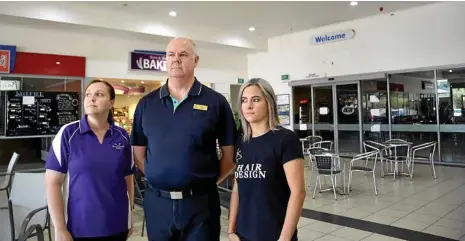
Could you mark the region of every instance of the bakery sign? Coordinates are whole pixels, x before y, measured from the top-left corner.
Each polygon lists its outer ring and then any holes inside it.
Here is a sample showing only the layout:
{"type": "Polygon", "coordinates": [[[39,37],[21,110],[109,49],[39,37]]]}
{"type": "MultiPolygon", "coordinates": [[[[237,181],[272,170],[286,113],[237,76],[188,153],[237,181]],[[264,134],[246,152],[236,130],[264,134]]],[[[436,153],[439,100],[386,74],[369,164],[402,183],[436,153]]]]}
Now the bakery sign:
{"type": "Polygon", "coordinates": [[[137,70],[158,71],[167,71],[166,57],[166,53],[164,52],[146,51],[134,51],[130,53],[130,69],[133,70],[137,70]]]}
{"type": "Polygon", "coordinates": [[[0,80],[0,91],[16,91],[20,90],[20,81],[14,80],[0,80]]]}

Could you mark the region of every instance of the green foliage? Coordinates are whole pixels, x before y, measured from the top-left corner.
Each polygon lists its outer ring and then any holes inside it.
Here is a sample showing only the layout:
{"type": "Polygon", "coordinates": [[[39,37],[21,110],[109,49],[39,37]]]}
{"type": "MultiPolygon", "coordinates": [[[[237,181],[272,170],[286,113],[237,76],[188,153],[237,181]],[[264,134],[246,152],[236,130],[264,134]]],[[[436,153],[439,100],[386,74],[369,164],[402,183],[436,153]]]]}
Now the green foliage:
{"type": "Polygon", "coordinates": [[[240,116],[238,112],[234,112],[234,116],[236,127],[237,130],[241,131],[242,129],[241,123],[240,116]]]}

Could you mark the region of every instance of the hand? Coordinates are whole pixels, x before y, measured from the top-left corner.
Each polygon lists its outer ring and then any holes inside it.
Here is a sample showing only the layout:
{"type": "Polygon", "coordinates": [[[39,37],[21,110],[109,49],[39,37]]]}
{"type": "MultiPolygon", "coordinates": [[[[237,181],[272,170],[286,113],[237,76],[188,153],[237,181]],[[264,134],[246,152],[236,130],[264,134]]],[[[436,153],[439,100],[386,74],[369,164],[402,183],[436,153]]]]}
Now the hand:
{"type": "Polygon", "coordinates": [[[240,241],[240,239],[237,234],[233,233],[232,233],[230,234],[229,235],[229,241],[240,241]]]}
{"type": "Polygon", "coordinates": [[[73,239],[71,235],[67,229],[65,228],[61,228],[63,229],[55,229],[55,241],[73,241],[73,239]]]}

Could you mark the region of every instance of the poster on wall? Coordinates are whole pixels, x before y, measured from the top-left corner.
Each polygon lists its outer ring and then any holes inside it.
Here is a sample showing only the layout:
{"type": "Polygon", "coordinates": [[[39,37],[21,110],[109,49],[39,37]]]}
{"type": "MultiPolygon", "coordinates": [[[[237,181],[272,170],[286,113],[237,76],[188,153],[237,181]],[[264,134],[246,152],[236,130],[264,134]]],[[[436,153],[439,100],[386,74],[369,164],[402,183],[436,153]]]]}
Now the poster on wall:
{"type": "Polygon", "coordinates": [[[289,94],[282,94],[276,96],[277,98],[277,110],[278,114],[279,122],[281,125],[290,125],[290,103],[289,94]]]}
{"type": "Polygon", "coordinates": [[[69,123],[80,119],[79,115],[80,103],[78,92],[47,92],[9,91],[6,94],[6,136],[12,137],[15,136],[31,136],[56,135],[62,126],[69,123]]]}

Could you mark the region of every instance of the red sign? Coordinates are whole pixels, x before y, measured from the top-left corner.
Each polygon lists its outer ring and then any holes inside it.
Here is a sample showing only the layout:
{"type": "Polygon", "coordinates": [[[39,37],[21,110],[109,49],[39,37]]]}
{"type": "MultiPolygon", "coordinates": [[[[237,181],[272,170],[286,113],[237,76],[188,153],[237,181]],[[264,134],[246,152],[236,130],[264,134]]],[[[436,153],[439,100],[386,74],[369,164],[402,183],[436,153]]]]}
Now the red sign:
{"type": "Polygon", "coordinates": [[[0,73],[10,73],[10,51],[8,50],[0,50],[0,73]]]}

